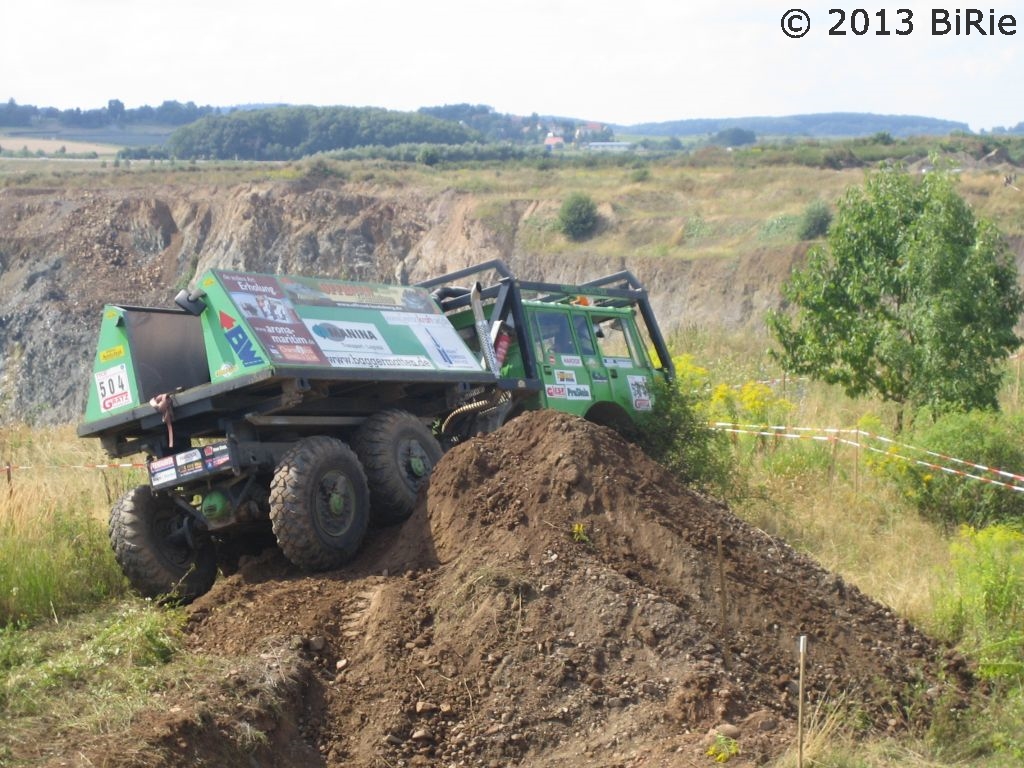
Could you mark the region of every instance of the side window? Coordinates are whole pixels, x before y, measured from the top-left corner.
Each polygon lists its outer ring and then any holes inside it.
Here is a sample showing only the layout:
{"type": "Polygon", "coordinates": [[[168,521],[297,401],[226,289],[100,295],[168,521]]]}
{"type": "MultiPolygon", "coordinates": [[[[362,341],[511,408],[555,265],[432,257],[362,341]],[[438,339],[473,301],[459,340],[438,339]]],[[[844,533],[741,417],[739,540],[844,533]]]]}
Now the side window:
{"type": "Polygon", "coordinates": [[[592,322],[589,315],[573,315],[573,323],[580,348],[581,354],[585,356],[593,356],[597,354],[594,343],[592,331],[592,322]]]}
{"type": "Polygon", "coordinates": [[[548,312],[540,311],[535,314],[535,319],[542,348],[544,354],[558,354],[575,355],[577,352],[570,328],[568,315],[563,312],[548,312]]]}
{"type": "Polygon", "coordinates": [[[596,329],[599,350],[605,365],[611,367],[620,366],[631,366],[635,364],[635,359],[632,353],[632,341],[619,318],[609,318],[598,323],[596,329]]]}

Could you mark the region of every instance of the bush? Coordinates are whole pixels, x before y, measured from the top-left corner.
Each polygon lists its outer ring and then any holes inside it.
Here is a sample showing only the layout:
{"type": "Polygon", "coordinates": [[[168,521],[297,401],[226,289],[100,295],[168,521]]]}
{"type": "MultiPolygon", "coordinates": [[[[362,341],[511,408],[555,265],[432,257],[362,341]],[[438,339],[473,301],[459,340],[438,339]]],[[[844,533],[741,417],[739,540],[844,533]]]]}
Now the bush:
{"type": "Polygon", "coordinates": [[[641,444],[646,453],[676,475],[682,482],[702,488],[722,490],[727,489],[730,476],[731,458],[729,443],[724,434],[709,429],[706,416],[706,404],[699,393],[679,380],[667,384],[659,379],[655,381],[653,389],[654,399],[653,410],[641,417],[641,444]]]}
{"type": "Polygon", "coordinates": [[[1019,440],[1024,420],[990,412],[975,411],[948,415],[915,430],[907,440],[932,453],[909,457],[919,464],[894,457],[881,463],[885,471],[923,515],[937,522],[953,527],[965,524],[978,527],[1000,522],[1021,524],[1024,520],[1024,494],[985,480],[1010,482],[1005,476],[969,465],[956,463],[941,457],[946,456],[997,470],[1020,472],[1024,464],[1024,444],[1019,440]],[[962,474],[955,474],[937,469],[939,464],[962,474]],[[982,479],[973,479],[963,474],[969,474],[982,479]]]}
{"type": "Polygon", "coordinates": [[[958,537],[951,545],[952,579],[936,611],[936,616],[951,640],[960,643],[979,659],[981,673],[990,677],[1014,676],[1020,684],[1024,684],[1024,534],[1005,525],[995,525],[980,531],[967,527],[962,528],[958,537]]]}
{"type": "Polygon", "coordinates": [[[562,204],[558,218],[560,230],[568,237],[573,240],[582,240],[592,235],[596,229],[598,221],[597,207],[593,200],[586,194],[577,192],[570,195],[562,204]]]}
{"type": "Polygon", "coordinates": [[[813,240],[824,237],[828,232],[832,219],[831,210],[825,202],[818,200],[809,204],[805,210],[799,224],[798,235],[801,241],[813,240]]]}

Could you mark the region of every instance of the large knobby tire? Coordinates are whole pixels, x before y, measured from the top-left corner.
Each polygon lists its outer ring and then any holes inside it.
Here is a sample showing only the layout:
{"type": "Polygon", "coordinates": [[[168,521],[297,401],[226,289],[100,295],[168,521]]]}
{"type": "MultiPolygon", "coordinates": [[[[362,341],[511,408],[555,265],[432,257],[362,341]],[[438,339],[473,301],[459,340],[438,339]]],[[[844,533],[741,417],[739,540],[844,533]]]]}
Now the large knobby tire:
{"type": "Polygon", "coordinates": [[[142,485],[128,492],[112,508],[109,520],[109,538],[117,561],[134,589],[145,597],[162,599],[167,602],[189,602],[209,590],[217,576],[217,555],[215,546],[209,538],[200,534],[194,537],[185,536],[182,528],[186,515],[169,496],[155,496],[150,487],[142,485]]]}
{"type": "Polygon", "coordinates": [[[369,517],[369,496],[366,477],[357,456],[345,443],[333,438],[319,436],[304,439],[291,448],[282,458],[276,469],[271,487],[270,514],[274,534],[281,550],[292,563],[306,571],[319,571],[340,567],[353,558],[360,546],[367,530],[369,517]]]}
{"type": "Polygon", "coordinates": [[[370,491],[371,512],[375,525],[384,526],[396,524],[405,520],[412,514],[420,489],[443,454],[442,447],[428,427],[410,413],[396,410],[390,410],[373,415],[361,425],[353,440],[353,446],[366,472],[370,491]]]}

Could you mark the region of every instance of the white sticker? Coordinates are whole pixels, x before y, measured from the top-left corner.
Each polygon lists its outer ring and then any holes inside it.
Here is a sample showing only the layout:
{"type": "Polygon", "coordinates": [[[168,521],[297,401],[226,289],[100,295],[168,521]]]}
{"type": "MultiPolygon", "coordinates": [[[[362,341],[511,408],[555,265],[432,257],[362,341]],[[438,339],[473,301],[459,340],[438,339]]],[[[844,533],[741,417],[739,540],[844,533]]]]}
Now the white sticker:
{"type": "Polygon", "coordinates": [[[387,355],[392,351],[374,324],[349,321],[314,320],[303,318],[304,323],[312,334],[315,341],[325,353],[341,353],[387,355]]]}
{"type": "Polygon", "coordinates": [[[444,315],[415,313],[409,312],[396,312],[382,311],[381,315],[386,322],[391,325],[413,326],[414,325],[450,327],[450,322],[444,315]]]}
{"type": "Polygon", "coordinates": [[[134,404],[130,390],[126,365],[122,363],[106,370],[94,373],[94,377],[101,411],[106,412],[125,406],[134,404]]]}
{"type": "Polygon", "coordinates": [[[431,327],[418,325],[412,327],[413,333],[438,368],[449,369],[470,370],[475,371],[480,370],[480,365],[467,354],[467,350],[461,339],[452,327],[447,323],[443,325],[435,325],[431,327]]]}
{"type": "Polygon", "coordinates": [[[200,450],[197,448],[175,455],[175,462],[179,467],[191,462],[199,461],[201,458],[200,450]]]}
{"type": "Polygon", "coordinates": [[[652,404],[647,377],[641,376],[627,376],[634,408],[639,411],[646,411],[651,410],[652,404]]]}
{"type": "Polygon", "coordinates": [[[591,400],[591,391],[588,385],[573,384],[566,386],[566,394],[568,399],[573,400],[591,400]]]}
{"type": "Polygon", "coordinates": [[[634,367],[632,359],[619,357],[604,357],[603,359],[604,365],[608,368],[625,368],[634,367]]]}

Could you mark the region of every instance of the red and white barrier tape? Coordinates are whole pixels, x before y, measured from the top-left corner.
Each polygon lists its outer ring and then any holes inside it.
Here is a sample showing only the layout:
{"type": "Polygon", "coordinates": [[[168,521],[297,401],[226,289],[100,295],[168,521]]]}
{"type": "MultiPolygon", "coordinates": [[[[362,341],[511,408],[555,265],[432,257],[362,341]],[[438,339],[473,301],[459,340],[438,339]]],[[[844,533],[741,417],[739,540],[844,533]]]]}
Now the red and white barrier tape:
{"type": "Polygon", "coordinates": [[[13,471],[32,470],[53,470],[76,469],[119,469],[144,468],[148,465],[144,463],[98,463],[92,464],[53,465],[11,464],[0,465],[0,471],[10,475],[13,471]]]}
{"type": "Polygon", "coordinates": [[[710,425],[715,430],[731,433],[788,439],[806,439],[833,442],[874,452],[948,474],[972,479],[1017,491],[1024,492],[1024,475],[1019,474],[954,457],[897,441],[858,429],[746,425],[717,422],[710,425]],[[958,466],[953,467],[898,452],[899,450],[922,454],[958,466]],[[864,441],[876,441],[891,447],[883,449],[864,441]],[[989,477],[956,467],[966,467],[977,472],[988,473],[989,477]]]}

